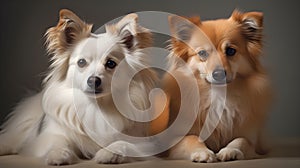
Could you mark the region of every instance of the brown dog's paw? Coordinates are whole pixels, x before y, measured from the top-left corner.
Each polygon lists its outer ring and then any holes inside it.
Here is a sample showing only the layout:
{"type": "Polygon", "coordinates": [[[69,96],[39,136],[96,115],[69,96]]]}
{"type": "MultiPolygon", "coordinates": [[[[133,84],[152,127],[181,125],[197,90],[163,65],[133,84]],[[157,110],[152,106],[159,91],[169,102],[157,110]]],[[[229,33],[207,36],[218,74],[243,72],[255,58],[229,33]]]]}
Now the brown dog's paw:
{"type": "Polygon", "coordinates": [[[243,153],[240,149],[234,148],[230,148],[226,147],[222,149],[216,154],[218,160],[223,161],[239,160],[243,160],[245,158],[243,153]]]}
{"type": "Polygon", "coordinates": [[[198,149],[194,152],[191,154],[191,160],[194,162],[202,162],[209,163],[214,162],[216,161],[216,157],[213,151],[212,151],[208,149],[202,149],[200,148],[198,149]]]}

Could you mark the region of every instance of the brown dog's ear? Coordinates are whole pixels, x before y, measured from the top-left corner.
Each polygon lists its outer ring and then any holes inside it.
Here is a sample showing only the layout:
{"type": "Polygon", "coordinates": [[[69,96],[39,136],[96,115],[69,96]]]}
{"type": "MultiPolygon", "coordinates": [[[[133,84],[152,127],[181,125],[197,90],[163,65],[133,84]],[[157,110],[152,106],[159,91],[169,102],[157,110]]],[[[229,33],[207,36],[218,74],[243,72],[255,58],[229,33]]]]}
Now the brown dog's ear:
{"type": "Polygon", "coordinates": [[[250,12],[244,13],[240,12],[237,10],[235,10],[232,15],[231,18],[232,19],[240,24],[242,33],[248,42],[247,43],[247,47],[250,54],[255,61],[257,61],[257,57],[261,55],[262,50],[263,26],[263,13],[259,12],[250,12]]]}
{"type": "Polygon", "coordinates": [[[59,14],[60,14],[59,21],[56,27],[49,28],[46,34],[47,38],[46,40],[47,44],[47,48],[50,53],[56,54],[60,54],[64,52],[70,47],[81,39],[89,36],[92,26],[83,22],[79,17],[69,10],[65,9],[62,9],[59,14]]]}
{"type": "Polygon", "coordinates": [[[195,17],[187,18],[174,15],[172,15],[168,17],[171,35],[172,36],[171,43],[169,46],[171,50],[175,53],[177,53],[175,55],[179,57],[185,61],[187,61],[189,57],[189,50],[190,46],[188,46],[188,42],[191,38],[194,30],[198,30],[198,29],[201,24],[200,18],[199,17],[195,17]]]}
{"type": "Polygon", "coordinates": [[[201,18],[197,17],[186,18],[174,15],[172,15],[168,17],[171,33],[172,36],[181,41],[187,41],[191,38],[192,32],[196,26],[200,25],[201,24],[200,19],[201,18]]]}
{"type": "Polygon", "coordinates": [[[242,25],[242,29],[243,33],[248,40],[252,42],[261,42],[262,38],[263,22],[263,13],[259,12],[250,12],[244,13],[240,12],[237,10],[235,10],[232,15],[231,18],[232,18],[236,21],[242,25]]]}

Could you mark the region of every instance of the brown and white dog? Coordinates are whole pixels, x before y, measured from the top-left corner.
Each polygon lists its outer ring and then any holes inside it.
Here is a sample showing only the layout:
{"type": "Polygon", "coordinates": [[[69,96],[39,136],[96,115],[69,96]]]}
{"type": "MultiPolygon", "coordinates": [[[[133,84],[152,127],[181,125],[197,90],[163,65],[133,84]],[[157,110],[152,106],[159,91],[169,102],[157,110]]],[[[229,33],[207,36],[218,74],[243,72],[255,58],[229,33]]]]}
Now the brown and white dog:
{"type": "MultiPolygon", "coordinates": [[[[196,78],[197,82],[198,88],[184,88],[196,90],[199,88],[200,100],[199,115],[188,134],[176,145],[170,150],[169,157],[173,159],[189,159],[196,162],[213,162],[217,160],[224,161],[239,159],[249,159],[255,157],[257,153],[261,154],[265,152],[264,147],[261,142],[261,131],[263,127],[270,102],[272,96],[271,91],[270,83],[266,73],[259,60],[262,53],[263,12],[251,12],[243,13],[236,10],[232,13],[231,18],[218,20],[200,21],[200,17],[185,18],[173,15],[169,17],[169,22],[171,29],[172,38],[170,47],[171,49],[170,59],[181,58],[193,72],[192,78],[196,78]],[[211,85],[226,85],[227,93],[223,111],[219,121],[211,121],[208,117],[208,112],[213,101],[220,101],[218,100],[213,100],[211,93],[211,85]],[[204,122],[217,122],[216,127],[208,138],[204,140],[199,139],[199,132],[204,126],[204,122]]],[[[161,131],[168,125],[164,121],[169,120],[169,126],[173,122],[178,114],[180,106],[180,102],[190,100],[180,100],[180,94],[179,87],[174,78],[167,74],[164,79],[163,83],[168,99],[167,105],[160,118],[153,122],[152,132],[157,133],[161,131]]],[[[180,67],[175,64],[171,66],[170,71],[179,71],[180,67]]],[[[214,114],[218,111],[210,111],[214,114]]],[[[180,80],[185,80],[183,76],[180,80]]]]}
{"type": "MultiPolygon", "coordinates": [[[[138,15],[133,13],[126,16],[114,24],[106,25],[106,33],[96,34],[91,32],[92,26],[83,21],[71,11],[65,9],[60,11],[59,21],[57,25],[48,29],[46,34],[47,40],[47,48],[51,56],[50,70],[46,78],[43,90],[39,93],[22,101],[12,113],[11,117],[2,127],[0,138],[0,155],[17,154],[43,158],[47,164],[52,165],[74,164],[81,158],[93,159],[98,163],[122,163],[130,160],[128,151],[138,148],[135,144],[119,139],[118,133],[139,136],[146,136],[148,127],[146,122],[136,122],[125,117],[116,106],[116,104],[131,102],[139,109],[147,109],[150,104],[148,94],[153,87],[156,79],[155,73],[148,69],[140,71],[142,67],[146,67],[148,57],[143,49],[151,45],[152,40],[150,31],[138,25],[138,15]],[[118,102],[113,101],[112,90],[122,95],[122,100],[118,102]],[[124,85],[124,79],[131,81],[129,86],[124,85]],[[129,74],[133,72],[139,72],[132,79],[129,74]],[[129,95],[123,94],[123,90],[129,90],[129,95]],[[119,151],[119,153],[112,152],[119,151]]],[[[120,110],[126,113],[133,113],[129,105],[120,110]]]]}

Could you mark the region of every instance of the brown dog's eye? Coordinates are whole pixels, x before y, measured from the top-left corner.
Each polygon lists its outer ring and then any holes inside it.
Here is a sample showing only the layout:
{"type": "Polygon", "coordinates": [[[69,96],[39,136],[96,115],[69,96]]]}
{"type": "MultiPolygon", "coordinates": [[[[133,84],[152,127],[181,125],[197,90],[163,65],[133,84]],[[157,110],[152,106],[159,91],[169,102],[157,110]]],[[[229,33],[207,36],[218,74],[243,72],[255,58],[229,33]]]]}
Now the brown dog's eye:
{"type": "Polygon", "coordinates": [[[207,59],[209,55],[207,51],[206,50],[202,50],[198,52],[198,54],[202,60],[206,60],[207,59]]]}
{"type": "Polygon", "coordinates": [[[225,53],[227,56],[234,56],[236,53],[236,49],[235,49],[231,47],[227,47],[225,53]]]}
{"type": "Polygon", "coordinates": [[[79,59],[77,63],[77,65],[81,68],[83,68],[87,63],[85,59],[79,59]]]}

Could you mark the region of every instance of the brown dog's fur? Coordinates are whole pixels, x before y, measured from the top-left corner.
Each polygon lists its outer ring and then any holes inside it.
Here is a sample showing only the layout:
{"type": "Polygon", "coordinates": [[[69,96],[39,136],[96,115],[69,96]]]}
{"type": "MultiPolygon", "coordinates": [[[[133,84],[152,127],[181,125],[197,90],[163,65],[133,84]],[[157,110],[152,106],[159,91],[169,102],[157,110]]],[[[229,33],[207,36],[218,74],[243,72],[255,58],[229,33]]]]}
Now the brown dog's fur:
{"type": "MultiPolygon", "coordinates": [[[[197,162],[213,162],[217,160],[225,161],[239,159],[249,159],[255,157],[259,154],[265,153],[264,147],[261,143],[261,130],[264,124],[271,98],[271,90],[269,81],[264,69],[259,60],[262,49],[263,14],[260,12],[253,12],[243,13],[235,10],[229,19],[221,19],[201,22],[199,17],[185,18],[174,16],[169,16],[169,21],[173,37],[171,41],[171,57],[179,57],[183,59],[192,70],[197,81],[200,95],[200,110],[199,115],[189,133],[176,145],[170,150],[169,157],[175,159],[190,159],[197,162]],[[199,132],[202,128],[211,104],[211,84],[207,79],[202,78],[200,74],[208,75],[212,73],[216,68],[222,66],[226,72],[227,86],[227,92],[225,106],[222,116],[217,126],[211,135],[203,142],[198,140],[199,132]],[[207,60],[201,60],[197,52],[199,52],[199,48],[204,47],[209,53],[207,60]],[[229,46],[237,50],[235,55],[230,57],[225,54],[226,47],[229,46]]],[[[152,130],[155,134],[161,131],[166,127],[166,120],[168,120],[170,126],[175,119],[179,111],[181,101],[179,88],[174,78],[167,74],[164,78],[164,87],[168,100],[167,105],[162,116],[153,122],[152,130]]],[[[173,65],[169,71],[176,71],[176,65],[173,65]]]]}

